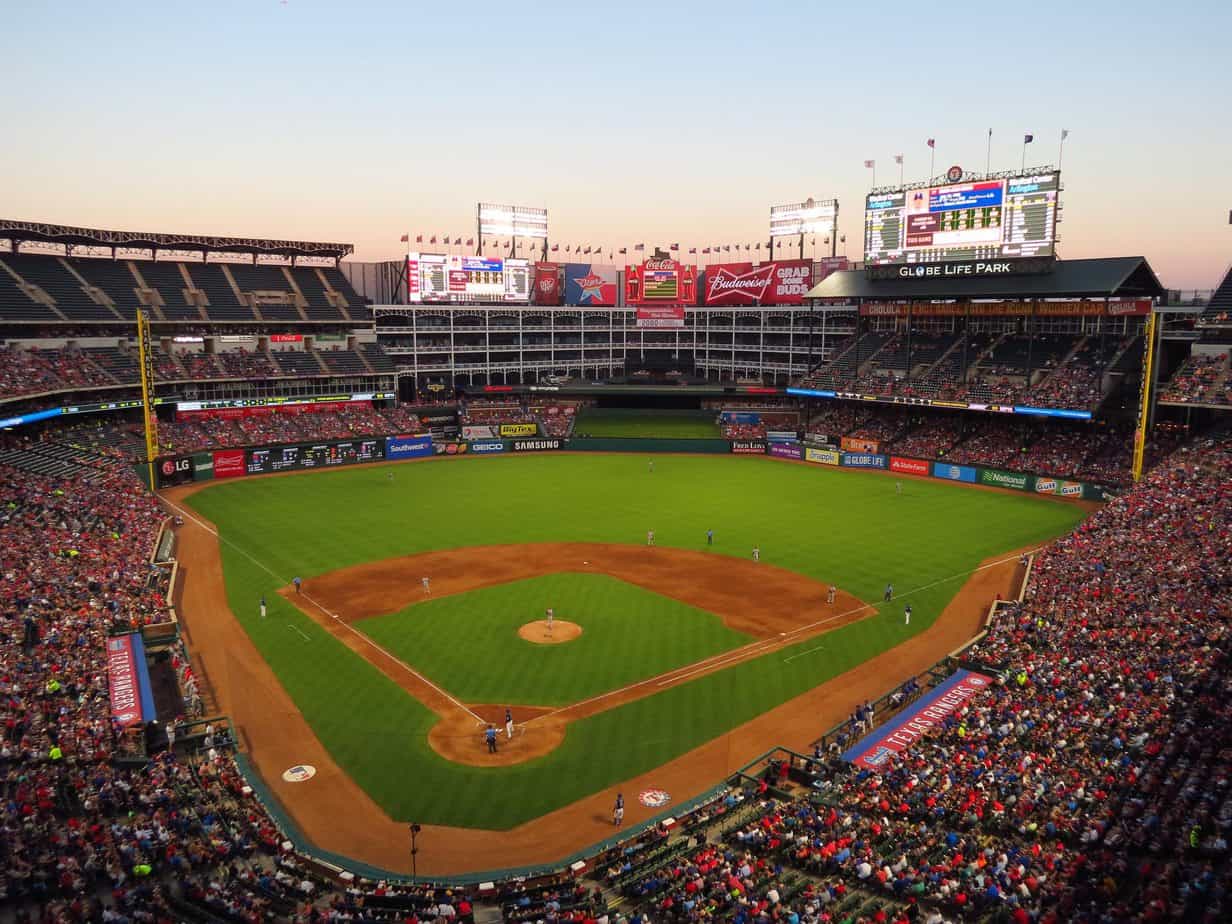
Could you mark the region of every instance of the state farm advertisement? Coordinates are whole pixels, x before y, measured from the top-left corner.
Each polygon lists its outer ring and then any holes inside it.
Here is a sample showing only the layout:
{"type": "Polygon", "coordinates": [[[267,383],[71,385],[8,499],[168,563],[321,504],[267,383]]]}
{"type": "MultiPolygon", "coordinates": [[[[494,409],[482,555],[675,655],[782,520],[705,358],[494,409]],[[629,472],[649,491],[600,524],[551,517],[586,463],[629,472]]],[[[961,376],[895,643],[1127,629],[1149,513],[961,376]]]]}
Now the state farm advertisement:
{"type": "Polygon", "coordinates": [[[741,305],[800,305],[812,285],[812,265],[810,261],[793,260],[757,264],[749,262],[712,265],[705,270],[705,302],[706,306],[741,305]]]}

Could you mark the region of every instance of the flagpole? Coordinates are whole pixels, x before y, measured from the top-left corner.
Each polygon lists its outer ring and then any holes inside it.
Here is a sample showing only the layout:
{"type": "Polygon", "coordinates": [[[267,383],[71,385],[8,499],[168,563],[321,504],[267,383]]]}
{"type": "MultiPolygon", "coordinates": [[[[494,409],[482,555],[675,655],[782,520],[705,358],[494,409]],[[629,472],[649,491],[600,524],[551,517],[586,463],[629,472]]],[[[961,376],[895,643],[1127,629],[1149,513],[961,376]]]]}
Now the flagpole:
{"type": "Polygon", "coordinates": [[[899,154],[898,159],[900,178],[899,184],[900,186],[904,185],[904,175],[903,156],[899,154]]]}
{"type": "Polygon", "coordinates": [[[991,151],[991,142],[993,130],[989,128],[988,132],[986,156],[986,176],[990,173],[991,151]]]}
{"type": "Polygon", "coordinates": [[[1058,172],[1061,168],[1063,157],[1064,144],[1069,131],[1063,128],[1061,131],[1058,158],[1058,172]]]}
{"type": "Polygon", "coordinates": [[[1024,135],[1024,141],[1022,147],[1022,154],[1020,168],[1020,172],[1023,172],[1025,169],[1025,155],[1028,141],[1027,143],[1024,135]]]}
{"type": "Polygon", "coordinates": [[[928,180],[930,184],[935,173],[935,145],[930,145],[930,167],[928,180]]]}

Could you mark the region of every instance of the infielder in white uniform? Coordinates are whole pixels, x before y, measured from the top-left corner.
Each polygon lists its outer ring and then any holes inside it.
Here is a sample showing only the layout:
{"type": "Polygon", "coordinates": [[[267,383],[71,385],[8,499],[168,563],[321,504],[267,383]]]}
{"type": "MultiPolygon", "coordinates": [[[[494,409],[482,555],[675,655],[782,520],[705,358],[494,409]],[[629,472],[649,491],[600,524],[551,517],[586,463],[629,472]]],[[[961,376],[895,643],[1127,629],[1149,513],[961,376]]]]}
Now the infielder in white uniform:
{"type": "Polygon", "coordinates": [[[507,706],[505,716],[505,728],[507,736],[507,739],[511,740],[513,736],[514,726],[511,709],[507,706]]]}
{"type": "Polygon", "coordinates": [[[553,629],[554,619],[554,609],[550,607],[546,609],[546,626],[547,634],[551,635],[553,629]]]}
{"type": "Polygon", "coordinates": [[[647,531],[647,546],[655,546],[655,534],[653,529],[647,531]]]}
{"type": "Polygon", "coordinates": [[[427,577],[422,577],[422,584],[425,596],[430,594],[430,579],[427,577]]]}
{"type": "Polygon", "coordinates": [[[754,546],[752,552],[752,558],[754,562],[758,562],[760,559],[760,549],[758,546],[754,546]]]}

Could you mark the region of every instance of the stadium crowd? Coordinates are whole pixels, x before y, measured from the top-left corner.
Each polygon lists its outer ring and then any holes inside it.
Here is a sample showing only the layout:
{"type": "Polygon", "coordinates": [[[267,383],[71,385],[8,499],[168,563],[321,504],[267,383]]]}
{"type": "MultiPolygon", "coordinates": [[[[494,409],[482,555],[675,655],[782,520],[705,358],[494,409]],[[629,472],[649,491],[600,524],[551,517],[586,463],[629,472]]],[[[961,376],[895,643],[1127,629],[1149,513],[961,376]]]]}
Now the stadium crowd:
{"type": "Polygon", "coordinates": [[[1185,403],[1232,405],[1232,370],[1229,366],[1229,353],[1193,355],[1180,367],[1160,395],[1161,400],[1185,403]]]}

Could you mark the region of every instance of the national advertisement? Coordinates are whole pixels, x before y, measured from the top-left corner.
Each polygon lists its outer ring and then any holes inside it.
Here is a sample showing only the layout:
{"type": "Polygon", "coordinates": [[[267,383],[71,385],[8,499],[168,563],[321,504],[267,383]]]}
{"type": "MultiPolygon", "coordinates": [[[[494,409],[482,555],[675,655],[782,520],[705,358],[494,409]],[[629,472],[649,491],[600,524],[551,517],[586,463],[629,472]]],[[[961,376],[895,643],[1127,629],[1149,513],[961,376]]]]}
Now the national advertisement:
{"type": "Polygon", "coordinates": [[[812,284],[812,263],[806,260],[785,260],[758,264],[750,262],[710,265],[705,270],[705,302],[707,306],[740,305],[800,305],[812,284]]]}
{"type": "Polygon", "coordinates": [[[215,478],[220,479],[243,476],[246,472],[245,467],[245,451],[241,449],[233,449],[231,450],[218,450],[213,453],[213,469],[215,478]]]}
{"type": "Polygon", "coordinates": [[[879,452],[879,444],[877,440],[852,437],[841,437],[840,442],[841,448],[846,451],[856,453],[875,453],[879,452]]]}
{"type": "Polygon", "coordinates": [[[883,469],[887,468],[888,458],[883,455],[861,452],[842,452],[840,464],[845,467],[870,468],[883,469]]]}
{"type": "Polygon", "coordinates": [[[992,677],[960,668],[951,677],[916,701],[884,725],[874,730],[841,755],[843,759],[864,769],[877,771],[886,769],[886,763],[900,753],[918,742],[954,714],[964,708],[969,701],[992,686],[992,677]]]}
{"type": "Polygon", "coordinates": [[[619,276],[619,267],[612,265],[604,265],[585,263],[565,263],[564,268],[564,292],[566,305],[614,307],[617,303],[619,276]]]}
{"type": "Polygon", "coordinates": [[[731,452],[735,454],[753,454],[764,455],[766,451],[766,445],[764,441],[730,441],[731,452]]]}
{"type": "Polygon", "coordinates": [[[768,450],[768,454],[775,457],[799,460],[803,458],[803,448],[799,443],[783,442],[770,442],[768,450]]]}
{"type": "Polygon", "coordinates": [[[930,464],[926,461],[893,456],[890,459],[890,470],[898,473],[926,476],[930,474],[930,464]]]}
{"type": "Polygon", "coordinates": [[[486,425],[464,425],[461,429],[461,434],[463,439],[468,441],[473,440],[483,440],[496,438],[496,433],[493,427],[486,425]]]}
{"type": "Polygon", "coordinates": [[[935,461],[932,465],[932,477],[969,483],[975,483],[977,479],[977,471],[974,467],[962,465],[954,465],[935,461]]]}
{"type": "Polygon", "coordinates": [[[841,465],[841,453],[832,449],[823,449],[811,447],[806,447],[804,454],[805,461],[835,466],[841,465]]]}
{"type": "Polygon", "coordinates": [[[538,431],[537,424],[533,423],[527,424],[504,424],[499,426],[499,435],[502,437],[515,437],[532,436],[536,435],[538,431]]]}
{"type": "Polygon", "coordinates": [[[561,441],[558,439],[536,439],[534,440],[514,440],[512,444],[512,448],[514,452],[533,451],[540,451],[557,450],[561,448],[561,441]]]}
{"type": "Polygon", "coordinates": [[[433,441],[431,435],[408,435],[385,438],[385,459],[390,460],[395,460],[430,456],[434,454],[433,441]]]}
{"type": "Polygon", "coordinates": [[[1030,491],[1034,489],[1035,477],[1030,475],[995,469],[979,468],[979,483],[997,487],[1010,488],[1022,491],[1030,491]]]}

